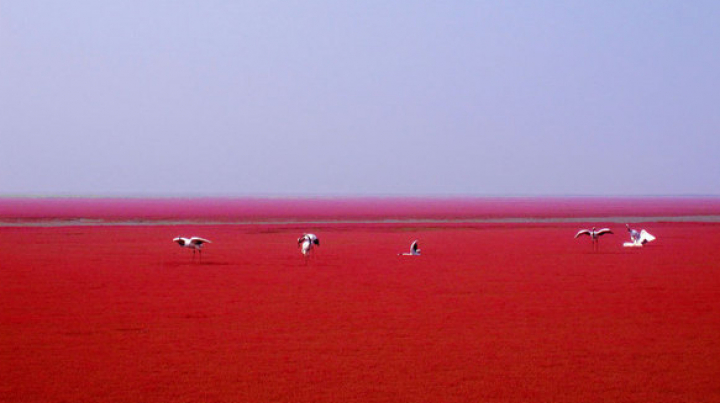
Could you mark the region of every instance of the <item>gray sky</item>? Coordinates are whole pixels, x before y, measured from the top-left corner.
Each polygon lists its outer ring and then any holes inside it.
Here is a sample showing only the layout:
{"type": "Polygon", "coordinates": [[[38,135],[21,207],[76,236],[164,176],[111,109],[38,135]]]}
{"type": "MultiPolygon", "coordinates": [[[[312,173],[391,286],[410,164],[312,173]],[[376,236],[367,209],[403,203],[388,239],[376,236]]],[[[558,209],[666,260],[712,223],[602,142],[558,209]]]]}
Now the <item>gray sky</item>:
{"type": "Polygon", "coordinates": [[[0,1],[0,194],[11,195],[211,196],[428,195],[720,195],[720,1],[424,1],[402,2],[374,1],[17,1],[0,1]]]}

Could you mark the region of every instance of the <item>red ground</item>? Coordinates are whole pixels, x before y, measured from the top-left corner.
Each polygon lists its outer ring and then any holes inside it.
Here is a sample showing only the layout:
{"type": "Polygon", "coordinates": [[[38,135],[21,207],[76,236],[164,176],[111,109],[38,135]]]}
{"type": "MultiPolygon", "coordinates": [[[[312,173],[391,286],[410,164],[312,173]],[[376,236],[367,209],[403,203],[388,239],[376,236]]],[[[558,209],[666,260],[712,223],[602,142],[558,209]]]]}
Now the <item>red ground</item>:
{"type": "Polygon", "coordinates": [[[603,198],[578,197],[572,198],[393,198],[388,199],[368,198],[344,199],[234,199],[230,198],[172,199],[117,199],[107,198],[89,199],[67,198],[0,198],[0,221],[88,218],[97,218],[106,221],[134,219],[145,220],[169,219],[230,222],[251,220],[258,221],[309,221],[342,219],[359,220],[372,220],[394,218],[449,219],[519,217],[598,217],[621,216],[667,216],[679,214],[692,216],[720,214],[720,198],[603,198]]]}
{"type": "Polygon", "coordinates": [[[720,400],[720,224],[684,223],[650,223],[643,225],[659,239],[642,250],[621,248],[627,236],[622,225],[611,225],[617,233],[600,239],[600,252],[593,252],[588,239],[572,239],[578,224],[375,225],[259,226],[0,227],[0,401],[7,402],[193,402],[206,401],[371,402],[566,401],[707,402],[720,400]],[[296,237],[307,228],[322,237],[315,259],[305,266],[295,244],[296,237]],[[190,253],[170,241],[179,234],[211,238],[201,262],[193,262],[190,253]],[[416,237],[421,240],[422,257],[398,257],[416,237]]]}

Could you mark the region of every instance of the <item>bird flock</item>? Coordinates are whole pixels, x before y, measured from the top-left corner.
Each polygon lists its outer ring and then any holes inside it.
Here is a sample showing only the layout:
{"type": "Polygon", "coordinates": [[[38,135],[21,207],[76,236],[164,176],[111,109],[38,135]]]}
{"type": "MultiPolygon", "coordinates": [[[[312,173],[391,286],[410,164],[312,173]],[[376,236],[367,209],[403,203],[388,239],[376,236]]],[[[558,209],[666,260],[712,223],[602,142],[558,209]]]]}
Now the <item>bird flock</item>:
{"type": "MultiPolygon", "coordinates": [[[[314,255],[315,248],[320,246],[319,238],[315,234],[309,233],[305,233],[297,239],[297,244],[306,264],[310,258],[314,255]]],[[[622,243],[624,247],[631,247],[635,248],[642,247],[648,243],[653,241],[657,238],[644,229],[638,230],[631,228],[629,224],[625,224],[630,237],[630,241],[622,243]]],[[[193,250],[193,261],[196,254],[202,259],[203,245],[212,243],[210,240],[196,236],[188,237],[182,237],[178,236],[172,240],[181,247],[193,250]]],[[[599,240],[601,236],[608,234],[615,234],[610,228],[599,228],[593,227],[589,229],[580,229],[575,235],[576,239],[585,235],[591,239],[593,250],[596,251],[599,249],[599,240]]],[[[398,256],[420,256],[421,252],[419,245],[419,241],[416,239],[411,243],[409,252],[398,253],[398,256]]]]}

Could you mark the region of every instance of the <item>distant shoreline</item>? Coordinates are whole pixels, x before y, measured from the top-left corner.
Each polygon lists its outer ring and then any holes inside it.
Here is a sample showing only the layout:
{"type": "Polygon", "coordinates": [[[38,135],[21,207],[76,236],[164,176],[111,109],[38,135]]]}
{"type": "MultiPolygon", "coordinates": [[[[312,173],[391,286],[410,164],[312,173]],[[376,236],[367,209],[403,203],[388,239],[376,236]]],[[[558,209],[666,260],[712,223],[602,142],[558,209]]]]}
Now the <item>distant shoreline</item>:
{"type": "Polygon", "coordinates": [[[482,219],[436,220],[429,219],[385,220],[345,220],[341,219],[330,221],[188,221],[147,220],[141,221],[69,220],[55,220],[51,219],[10,221],[0,220],[0,228],[27,227],[77,227],[100,226],[106,227],[151,226],[271,226],[290,227],[302,225],[330,226],[337,225],[349,225],[394,226],[399,225],[422,226],[444,226],[484,224],[552,224],[575,223],[612,223],[616,224],[631,223],[720,223],[720,214],[710,216],[674,216],[632,217],[572,217],[564,218],[560,217],[548,218],[514,217],[482,219]]]}
{"type": "Polygon", "coordinates": [[[720,198],[714,197],[537,197],[447,198],[399,197],[333,198],[80,198],[14,198],[0,198],[0,226],[168,225],[284,225],[307,224],[444,224],[606,222],[720,222],[720,198]]]}

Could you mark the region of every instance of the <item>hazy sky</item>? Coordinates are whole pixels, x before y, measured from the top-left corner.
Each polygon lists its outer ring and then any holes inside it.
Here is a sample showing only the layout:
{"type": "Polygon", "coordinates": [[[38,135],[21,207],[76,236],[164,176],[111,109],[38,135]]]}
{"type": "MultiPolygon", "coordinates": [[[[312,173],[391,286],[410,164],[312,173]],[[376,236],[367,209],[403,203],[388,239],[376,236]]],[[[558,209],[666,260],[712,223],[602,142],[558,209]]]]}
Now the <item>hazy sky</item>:
{"type": "Polygon", "coordinates": [[[720,195],[720,1],[256,1],[9,1],[0,2],[0,195],[258,195],[720,195]]]}

